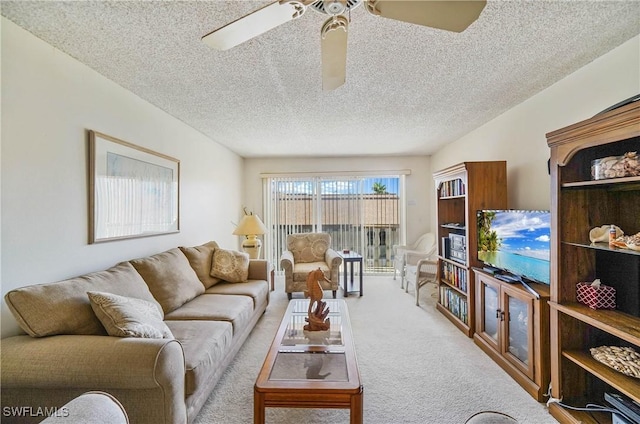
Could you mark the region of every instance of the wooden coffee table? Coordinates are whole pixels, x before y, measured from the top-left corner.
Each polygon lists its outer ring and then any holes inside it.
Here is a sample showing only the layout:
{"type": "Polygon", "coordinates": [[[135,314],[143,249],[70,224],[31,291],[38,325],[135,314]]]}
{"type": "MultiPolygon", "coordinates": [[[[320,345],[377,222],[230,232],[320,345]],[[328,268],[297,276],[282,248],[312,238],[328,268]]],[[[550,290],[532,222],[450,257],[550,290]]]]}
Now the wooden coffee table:
{"type": "Polygon", "coordinates": [[[315,408],[350,409],[350,424],[361,424],[363,420],[363,389],[360,379],[347,307],[344,299],[325,299],[330,310],[329,316],[331,327],[327,332],[304,332],[304,328],[309,300],[295,299],[290,301],[289,305],[267,355],[254,387],[254,424],[265,424],[265,407],[300,408],[315,408]]]}

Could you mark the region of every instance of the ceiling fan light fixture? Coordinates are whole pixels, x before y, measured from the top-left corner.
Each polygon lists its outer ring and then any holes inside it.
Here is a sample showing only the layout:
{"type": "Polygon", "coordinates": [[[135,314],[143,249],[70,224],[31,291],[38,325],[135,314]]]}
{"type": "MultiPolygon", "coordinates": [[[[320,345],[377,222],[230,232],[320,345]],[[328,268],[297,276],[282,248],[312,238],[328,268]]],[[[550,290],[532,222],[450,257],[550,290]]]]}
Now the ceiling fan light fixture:
{"type": "Polygon", "coordinates": [[[331,0],[329,1],[325,1],[325,9],[329,14],[334,15],[339,15],[343,13],[345,11],[346,7],[345,3],[339,0],[331,0]]]}
{"type": "Polygon", "coordinates": [[[338,15],[345,14],[356,8],[360,5],[363,0],[316,0],[311,2],[308,6],[317,12],[322,14],[334,16],[338,15]]]}

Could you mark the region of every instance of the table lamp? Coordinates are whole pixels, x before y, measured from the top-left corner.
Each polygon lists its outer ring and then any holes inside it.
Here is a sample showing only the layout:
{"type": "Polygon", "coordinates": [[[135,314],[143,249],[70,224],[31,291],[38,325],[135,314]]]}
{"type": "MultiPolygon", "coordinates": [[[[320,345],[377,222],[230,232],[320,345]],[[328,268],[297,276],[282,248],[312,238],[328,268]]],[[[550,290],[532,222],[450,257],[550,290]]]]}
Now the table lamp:
{"type": "Polygon", "coordinates": [[[246,237],[242,244],[243,250],[248,253],[251,259],[255,259],[259,258],[262,243],[260,239],[257,238],[257,235],[261,235],[266,233],[267,229],[258,216],[253,214],[248,215],[244,215],[242,219],[233,233],[235,235],[242,235],[246,237]]]}

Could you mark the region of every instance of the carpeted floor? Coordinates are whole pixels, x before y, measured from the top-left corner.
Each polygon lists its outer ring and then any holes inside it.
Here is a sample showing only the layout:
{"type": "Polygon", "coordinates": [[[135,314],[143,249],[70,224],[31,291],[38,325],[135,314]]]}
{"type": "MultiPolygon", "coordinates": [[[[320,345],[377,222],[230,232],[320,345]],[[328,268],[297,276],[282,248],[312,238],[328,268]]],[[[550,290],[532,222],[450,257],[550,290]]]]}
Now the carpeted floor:
{"type": "MultiPolygon", "coordinates": [[[[412,287],[408,294],[399,288],[400,282],[388,277],[365,277],[364,297],[349,296],[347,300],[364,391],[364,423],[369,424],[399,424],[404,423],[427,424],[462,424],[474,413],[485,410],[501,411],[517,419],[519,423],[543,424],[556,422],[548,413],[544,405],[537,402],[469,339],[460,332],[435,309],[434,290],[432,284],[421,289],[421,306],[416,308],[412,287]]],[[[253,384],[287,305],[282,277],[276,277],[276,286],[268,309],[230,366],[199,414],[194,424],[250,424],[253,420],[253,384]]],[[[290,409],[266,408],[267,424],[300,424],[349,423],[349,410],[290,409]]]]}

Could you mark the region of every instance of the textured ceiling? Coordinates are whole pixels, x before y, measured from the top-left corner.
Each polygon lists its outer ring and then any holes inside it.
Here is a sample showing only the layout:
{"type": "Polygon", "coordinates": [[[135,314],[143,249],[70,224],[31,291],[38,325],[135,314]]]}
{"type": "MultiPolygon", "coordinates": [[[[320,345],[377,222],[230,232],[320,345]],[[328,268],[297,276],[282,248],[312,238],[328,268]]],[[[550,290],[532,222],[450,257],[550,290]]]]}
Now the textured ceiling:
{"type": "Polygon", "coordinates": [[[444,144],[453,141],[640,33],[640,1],[536,1],[489,1],[479,19],[465,31],[459,34],[371,16],[362,5],[351,12],[349,31],[346,85],[329,93],[321,90],[320,29],[326,17],[310,9],[300,18],[287,23],[223,53],[212,49],[200,41],[203,35],[270,2],[266,1],[1,1],[1,11],[4,16],[122,86],[244,157],[379,155],[431,154],[444,144]]]}

